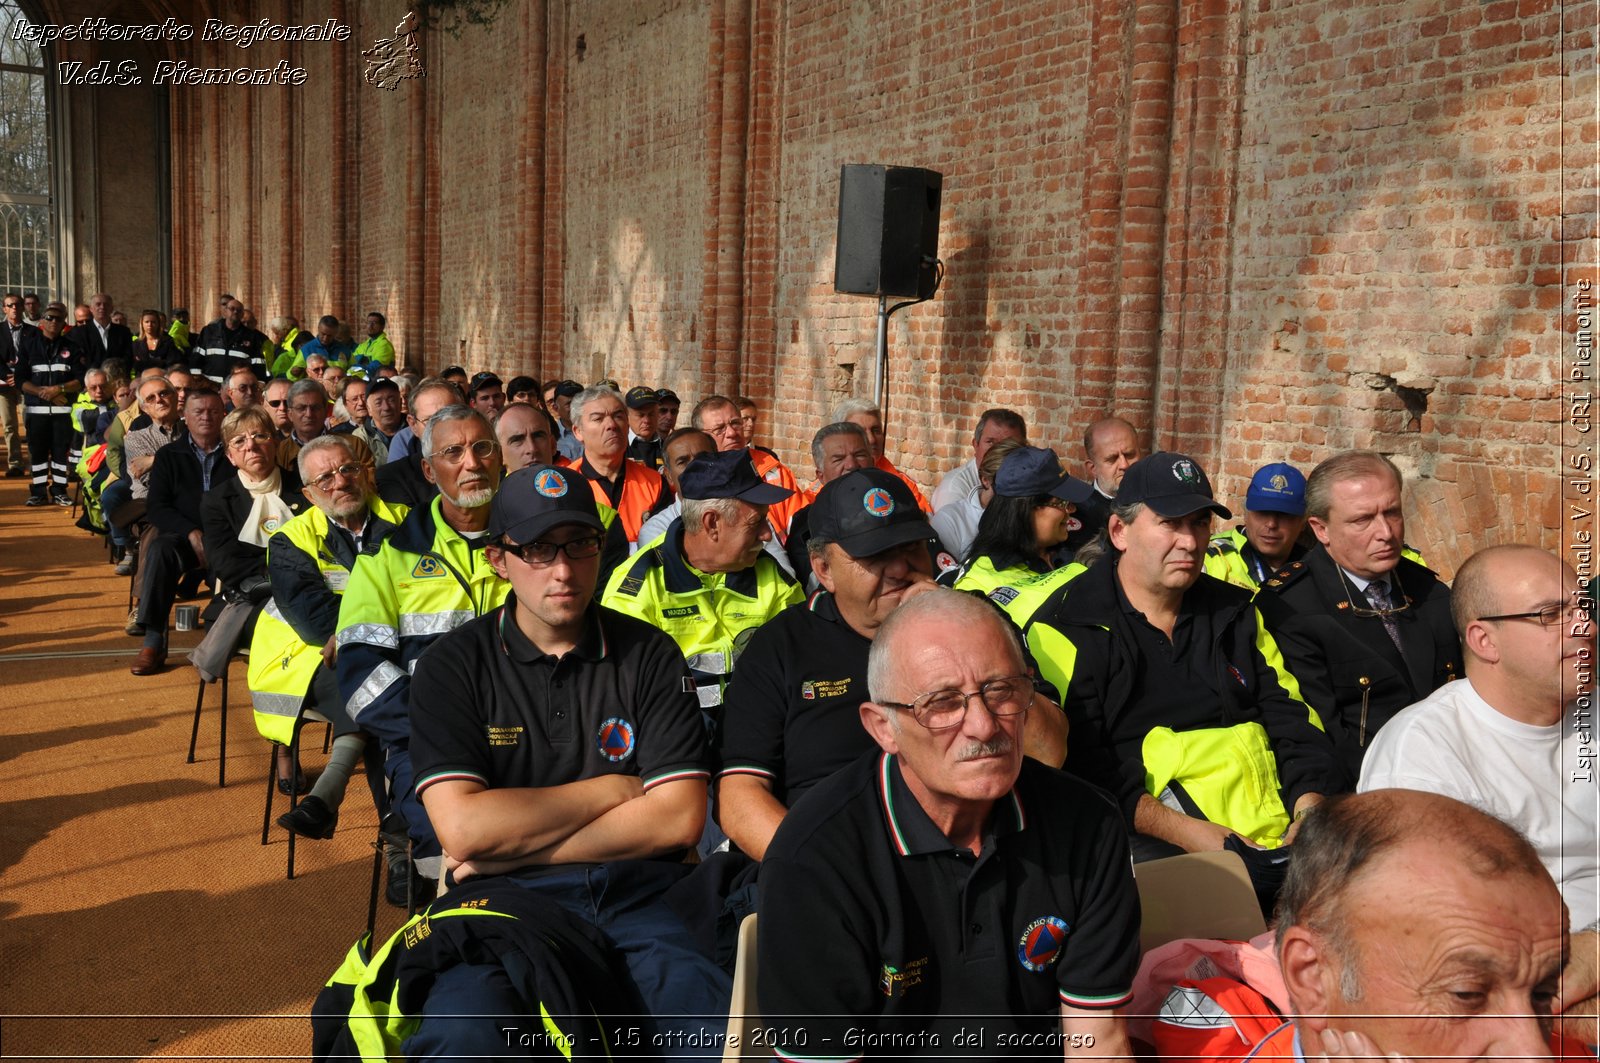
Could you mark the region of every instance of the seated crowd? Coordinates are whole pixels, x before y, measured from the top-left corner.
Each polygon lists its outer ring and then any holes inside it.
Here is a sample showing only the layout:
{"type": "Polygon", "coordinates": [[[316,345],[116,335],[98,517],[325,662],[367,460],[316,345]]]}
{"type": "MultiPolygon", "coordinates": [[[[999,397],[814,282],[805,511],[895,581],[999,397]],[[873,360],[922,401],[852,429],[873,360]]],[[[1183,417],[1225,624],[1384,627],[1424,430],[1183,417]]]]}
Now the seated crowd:
{"type": "MultiPolygon", "coordinates": [[[[682,428],[673,390],[447,370],[422,380],[401,373],[377,312],[360,343],[331,315],[309,336],[285,316],[260,333],[232,295],[199,333],[147,311],[135,338],[100,294],[69,329],[64,306],[7,294],[0,357],[25,413],[34,505],[65,501],[71,478],[137,596],[126,630],[142,640],[133,675],[162,670],[175,601],[210,596],[198,666],[246,647],[258,729],[280,747],[277,787],[301,799],[277,822],[303,838],[332,837],[347,784],[361,761],[390,846],[389,902],[461,914],[514,913],[525,931],[467,917],[406,947],[430,986],[382,1048],[416,1057],[500,1057],[550,1035],[654,1055],[702,1055],[729,1002],[733,928],[760,911],[759,1005],[780,1058],[1013,1054],[1006,1044],[1131,1059],[1125,1012],[1140,968],[1138,864],[1184,853],[1232,850],[1276,928],[1279,996],[1257,994],[1272,1022],[1235,1022],[1239,987],[1180,983],[1194,1020],[1155,1023],[1162,1055],[1245,1059],[1593,1055],[1595,1007],[1600,829],[1591,747],[1592,593],[1560,558],[1530,545],[1484,545],[1446,585],[1405,542],[1401,470],[1371,450],[1330,454],[1307,474],[1281,460],[1262,466],[1230,507],[1192,456],[1142,449],[1138,427],[1112,415],[1085,426],[1080,479],[1007,408],[985,410],[972,433],[972,457],[927,492],[888,460],[883,412],[866,400],[845,400],[813,435],[810,471],[755,443],[760,408],[745,397],[699,396],[682,428]],[[285,750],[309,708],[333,721],[329,765],[310,783],[285,750]],[[587,1010],[639,1017],[632,1047],[575,1016],[587,1010]]],[[[401,999],[391,965],[369,971],[338,1036],[353,1037],[363,999],[401,999]]]]}

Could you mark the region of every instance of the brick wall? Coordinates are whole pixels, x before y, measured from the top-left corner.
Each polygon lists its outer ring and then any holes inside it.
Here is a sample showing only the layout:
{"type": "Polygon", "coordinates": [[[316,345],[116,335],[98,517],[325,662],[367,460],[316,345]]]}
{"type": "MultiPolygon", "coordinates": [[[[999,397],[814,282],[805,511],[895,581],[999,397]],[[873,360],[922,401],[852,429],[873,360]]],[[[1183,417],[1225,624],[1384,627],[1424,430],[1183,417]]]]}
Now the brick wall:
{"type": "MultiPolygon", "coordinates": [[[[1284,457],[1308,468],[1333,448],[1368,445],[1392,454],[1411,475],[1409,538],[1447,573],[1479,542],[1524,539],[1554,547],[1559,536],[1563,366],[1576,318],[1562,301],[1595,268],[1594,4],[1532,0],[1330,3],[1326,0],[1017,0],[923,5],[875,0],[547,0],[507,6],[493,27],[424,37],[428,78],[385,93],[362,82],[359,48],[392,31],[402,5],[346,0],[333,9],[356,30],[353,44],[213,50],[217,60],[265,65],[292,54],[312,75],[300,89],[174,89],[174,137],[192,154],[175,220],[175,300],[208,309],[230,289],[268,315],[385,312],[406,361],[672,385],[688,398],[716,389],[745,391],[767,404],[762,434],[808,476],[807,439],[837,399],[871,391],[874,301],[831,292],[838,166],[849,161],[920,165],[945,174],[939,249],[948,269],[940,295],[893,318],[889,407],[892,457],[926,483],[961,459],[977,411],[1009,403],[1073,463],[1083,423],[1110,409],[1132,416],[1155,444],[1194,452],[1233,499],[1256,464],[1284,457]]],[[[257,0],[230,18],[328,18],[325,5],[257,0]]]]}

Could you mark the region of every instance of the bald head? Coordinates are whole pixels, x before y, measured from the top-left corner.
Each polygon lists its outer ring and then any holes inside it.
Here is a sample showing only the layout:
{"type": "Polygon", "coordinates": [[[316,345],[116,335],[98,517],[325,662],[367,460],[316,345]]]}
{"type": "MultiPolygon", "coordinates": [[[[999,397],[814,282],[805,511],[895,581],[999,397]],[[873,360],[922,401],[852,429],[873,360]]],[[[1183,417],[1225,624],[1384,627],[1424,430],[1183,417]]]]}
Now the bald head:
{"type": "Polygon", "coordinates": [[[1508,611],[1500,591],[1517,575],[1531,566],[1537,568],[1564,566],[1564,562],[1540,548],[1524,544],[1510,544],[1488,547],[1472,555],[1459,569],[1451,591],[1451,605],[1452,619],[1458,635],[1465,636],[1469,624],[1478,617],[1494,615],[1508,611]]]}

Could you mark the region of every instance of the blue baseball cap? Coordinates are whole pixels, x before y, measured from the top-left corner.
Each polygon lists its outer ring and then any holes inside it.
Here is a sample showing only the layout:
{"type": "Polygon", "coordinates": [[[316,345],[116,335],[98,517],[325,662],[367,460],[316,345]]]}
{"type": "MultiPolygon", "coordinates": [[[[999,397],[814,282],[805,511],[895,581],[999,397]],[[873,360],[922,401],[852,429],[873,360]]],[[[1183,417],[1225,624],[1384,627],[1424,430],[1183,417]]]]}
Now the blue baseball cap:
{"type": "Polygon", "coordinates": [[[1286,463],[1272,463],[1259,468],[1252,477],[1246,496],[1245,510],[1256,512],[1272,512],[1300,516],[1306,513],[1306,478],[1298,469],[1286,463]]]}
{"type": "Polygon", "coordinates": [[[759,505],[774,504],[789,498],[793,493],[790,489],[766,482],[756,470],[747,450],[742,449],[701,455],[692,460],[679,475],[679,488],[682,498],[696,500],[732,498],[759,505]]]}
{"type": "Polygon", "coordinates": [[[1056,453],[1051,449],[1021,445],[1005,455],[995,476],[994,492],[1003,497],[1028,497],[1042,495],[1050,495],[1075,504],[1080,504],[1089,498],[1093,490],[1091,485],[1066,473],[1056,453]]]}

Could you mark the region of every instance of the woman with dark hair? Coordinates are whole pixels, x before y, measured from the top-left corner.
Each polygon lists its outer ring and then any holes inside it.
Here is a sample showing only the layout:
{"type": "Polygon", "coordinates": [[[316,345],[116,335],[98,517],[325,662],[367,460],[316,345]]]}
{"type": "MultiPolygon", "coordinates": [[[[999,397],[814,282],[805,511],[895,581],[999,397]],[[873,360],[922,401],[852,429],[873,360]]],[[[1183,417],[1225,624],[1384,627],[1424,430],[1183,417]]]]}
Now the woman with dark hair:
{"type": "Polygon", "coordinates": [[[993,496],[985,508],[976,534],[953,586],[959,590],[975,590],[985,594],[1034,575],[1052,572],[1058,566],[1052,552],[1065,541],[1073,526],[1071,516],[1076,504],[1088,499],[1092,486],[1065,473],[1055,452],[1045,448],[1019,446],[1004,455],[993,481],[993,496]]]}

